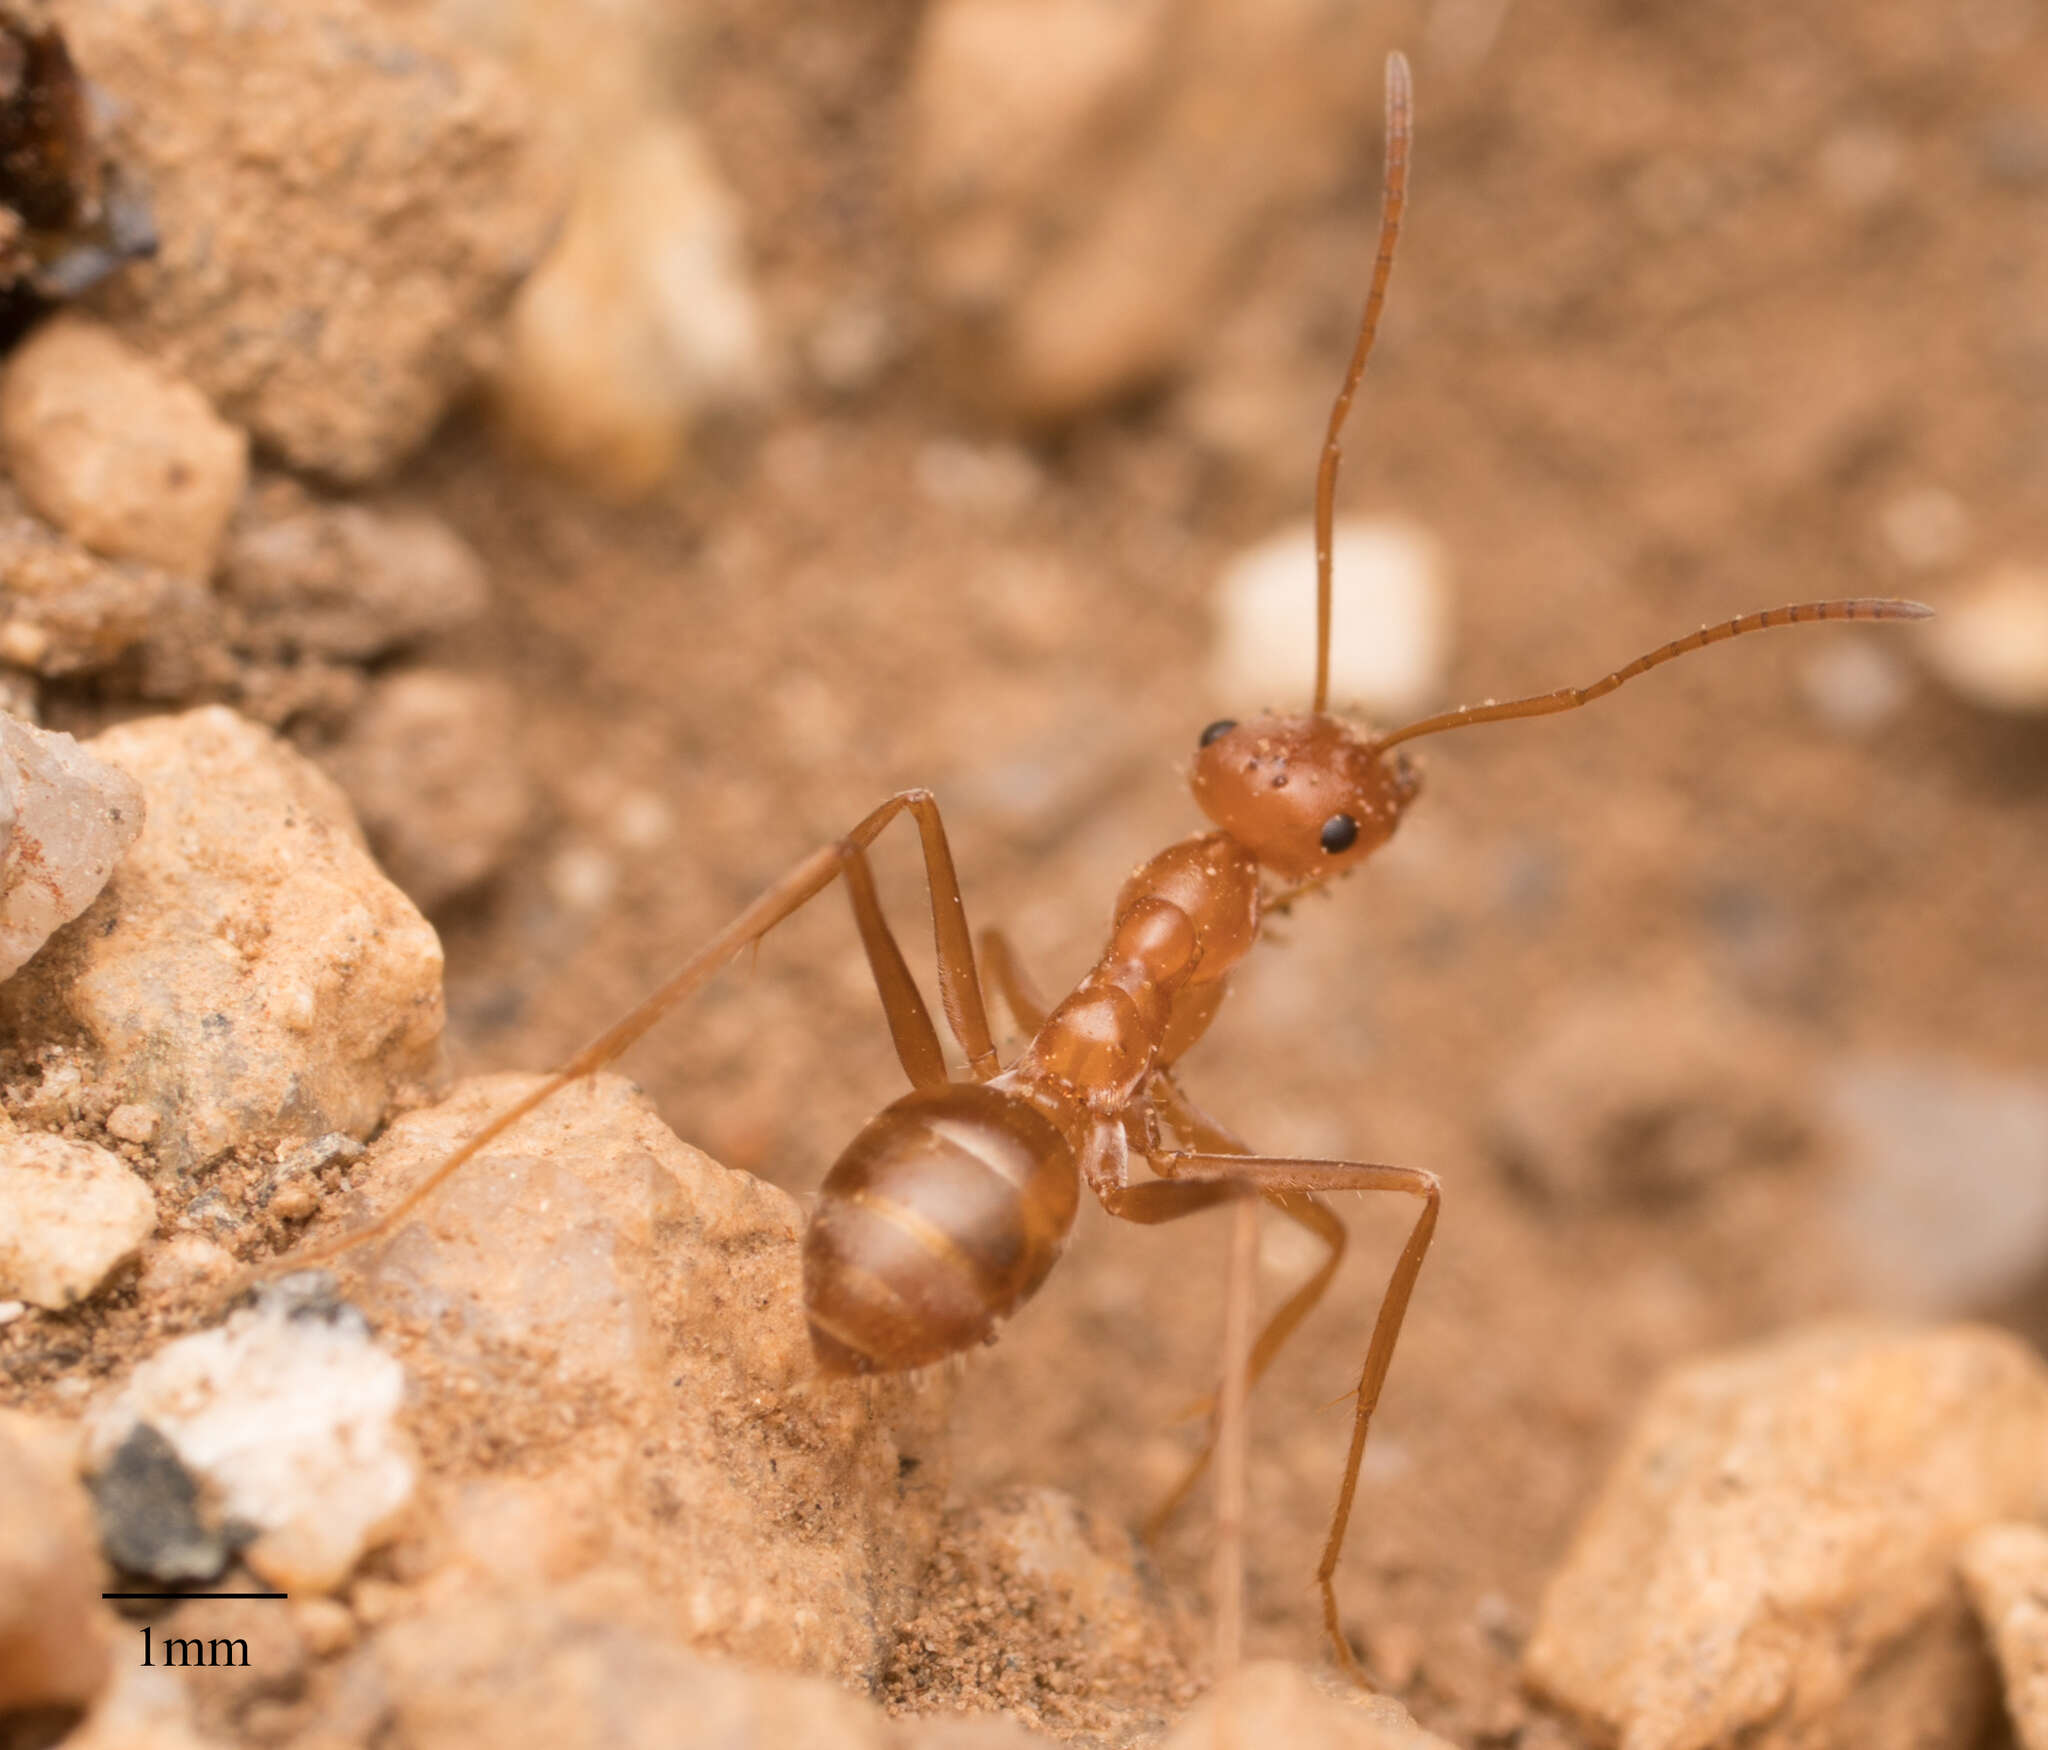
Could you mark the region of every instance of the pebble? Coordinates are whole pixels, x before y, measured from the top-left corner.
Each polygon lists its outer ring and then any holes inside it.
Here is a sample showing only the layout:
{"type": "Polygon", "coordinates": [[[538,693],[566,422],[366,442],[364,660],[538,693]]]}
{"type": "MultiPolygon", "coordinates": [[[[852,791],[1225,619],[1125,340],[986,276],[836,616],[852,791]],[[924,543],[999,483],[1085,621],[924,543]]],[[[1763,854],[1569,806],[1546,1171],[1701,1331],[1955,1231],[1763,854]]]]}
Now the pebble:
{"type": "Polygon", "coordinates": [[[199,1734],[192,1723],[192,1702],[182,1679],[175,1672],[155,1666],[144,1668],[138,1660],[123,1660],[99,1703],[77,1730],[63,1740],[63,1750],[216,1750],[219,1741],[199,1734]]]}
{"type": "Polygon", "coordinates": [[[1911,572],[1932,572],[1948,567],[1960,559],[1970,540],[1971,522],[1968,508],[1957,495],[1945,488],[1930,485],[1912,488],[1895,495],[1881,507],[1878,522],[1880,536],[1891,557],[1911,572]]]}
{"type": "Polygon", "coordinates": [[[2010,1523],[1986,1527],[1970,1539],[1962,1553],[1961,1570],[1975,1610],[1996,1657],[2003,1681],[2006,1711],[2022,1750],[2048,1750],[2048,1529],[2036,1523],[2010,1523]]]}
{"type": "MultiPolygon", "coordinates": [[[[605,1564],[624,1565],[694,1646],[773,1667],[867,1681],[879,1670],[935,1539],[947,1478],[941,1434],[951,1381],[944,1373],[839,1384],[816,1375],[802,1308],[799,1205],[783,1191],[719,1165],[677,1140],[622,1078],[603,1076],[544,1105],[451,1181],[365,1265],[359,1299],[380,1327],[421,1333],[405,1357],[418,1385],[418,1414],[473,1458],[435,1480],[453,1506],[447,1532],[416,1555],[514,1592],[556,1588],[605,1564]]],[[[353,1175],[374,1211],[537,1080],[501,1075],[462,1084],[445,1102],[397,1119],[353,1175]]]]}
{"type": "Polygon", "coordinates": [[[1757,1750],[1898,1750],[1929,1743],[1969,1743],[1996,1711],[1978,1635],[1953,1574],[1963,1543],[1983,1526],[2048,1510],[2048,1369],[2026,1345],[2006,1333],[1964,1325],[1924,1331],[1834,1325],[1799,1330],[1757,1347],[1677,1369],[1655,1390],[1544,1596],[1524,1660],[1525,1682],[1599,1736],[1637,1750],[1683,1750],[1738,1741],[1757,1750]]]}
{"type": "Polygon", "coordinates": [[[2025,1289],[2048,1264],[2048,1078],[2001,1075],[1941,1059],[1875,1055],[1851,1057],[1830,1067],[1820,1085],[1824,1103],[1850,1146],[1850,1159],[1829,1187],[1836,1232],[1841,1236],[1869,1304],[1903,1314],[1947,1316],[1981,1310],[2025,1289]]]}
{"type": "Polygon", "coordinates": [[[148,1144],[156,1133],[159,1123],[158,1114],[150,1108],[130,1103],[125,1103],[114,1108],[108,1113],[105,1124],[108,1134],[118,1140],[140,1146],[148,1144]]]}
{"type": "Polygon", "coordinates": [[[647,492],[676,464],[691,426],[706,409],[749,402],[766,389],[769,373],[764,323],[743,253],[740,208],[692,126],[675,115],[645,114],[599,128],[585,151],[575,199],[557,242],[519,293],[509,318],[506,354],[494,383],[498,405],[511,429],[532,449],[569,475],[614,499],[629,499],[647,492]]]}
{"type": "Polygon", "coordinates": [[[0,1294],[55,1311],[89,1298],[116,1269],[136,1255],[157,1225],[156,1201],[150,1187],[118,1157],[95,1145],[37,1132],[14,1130],[0,1137],[0,1294]]]}
{"type": "MultiPolygon", "coordinates": [[[[1417,715],[1437,700],[1444,684],[1450,638],[1449,585],[1441,547],[1432,535],[1398,518],[1343,517],[1335,524],[1330,696],[1334,707],[1357,706],[1388,722],[1417,715]]],[[[1287,527],[1232,559],[1217,582],[1213,611],[1216,629],[1211,669],[1215,698],[1233,710],[1305,709],[1313,685],[1316,642],[1316,578],[1313,525],[1305,521],[1287,527]]]]}
{"type": "Polygon", "coordinates": [[[490,56],[455,44],[416,8],[381,7],[370,0],[320,0],[273,10],[194,0],[113,0],[66,15],[73,54],[110,101],[109,151],[149,185],[163,243],[153,260],[134,264],[101,295],[100,308],[132,343],[197,384],[223,413],[295,468],[355,483],[392,471],[477,377],[482,334],[544,248],[561,208],[558,155],[511,74],[490,56]]]}
{"type": "Polygon", "coordinates": [[[147,800],[148,823],[96,902],[0,991],[0,1016],[30,1040],[82,1031],[98,1055],[103,1084],[159,1115],[156,1158],[181,1171],[237,1146],[314,1138],[338,1130],[365,1137],[380,1121],[395,1089],[432,1073],[442,1024],[441,951],[433,931],[368,857],[342,794],[315,767],[275,737],[219,706],[125,723],[96,738],[89,751],[137,780],[147,800]]]}
{"type": "Polygon", "coordinates": [[[1324,6],[1274,6],[1263,0],[1108,5],[1089,0],[939,0],[922,10],[907,100],[907,184],[918,271],[937,358],[962,397],[1011,420],[1055,423],[1158,383],[1207,342],[1276,215],[1356,178],[1362,93],[1377,92],[1391,25],[1359,0],[1324,6]]]}
{"type": "Polygon", "coordinates": [[[1487,1112],[1497,1154],[1518,1181],[1554,1204],[1579,1207],[1697,1195],[1742,1172],[1792,1163],[1817,1154],[1826,1126],[1813,1090],[1814,1067],[1798,1039],[1725,1001],[1680,989],[1617,988],[1580,994],[1545,1017],[1537,1038],[1505,1069],[1487,1112]]]}
{"type": "Polygon", "coordinates": [[[1225,1689],[1202,1700],[1166,1738],[1160,1750],[1210,1750],[1222,1743],[1283,1746],[1288,1750],[1452,1750],[1449,1741],[1419,1727],[1403,1705],[1391,1698],[1335,1688],[1295,1666],[1275,1661],[1256,1661],[1241,1668],[1225,1689]]]}
{"type": "Polygon", "coordinates": [[[90,1703],[110,1675],[113,1649],[107,1614],[97,1595],[103,1585],[89,1502],[74,1473],[75,1437],[68,1427],[12,1412],[0,1412],[0,1718],[38,1707],[82,1708],[90,1703]]]}
{"type": "Polygon", "coordinates": [[[86,1428],[91,1469],[104,1477],[143,1423],[157,1431],[208,1494],[219,1525],[239,1520],[258,1532],[241,1557],[261,1578],[290,1593],[329,1593],[345,1581],[362,1555],[388,1532],[414,1492],[417,1463],[396,1418],[406,1386],[403,1367],[374,1344],[362,1316],[346,1305],[294,1299],[292,1279],[219,1327],[176,1340],[139,1365],[115,1397],[93,1413],[86,1428]]]}
{"type": "Polygon", "coordinates": [[[199,1513],[199,1486],[163,1433],[147,1422],[136,1422],[88,1480],[99,1525],[101,1545],[110,1561],[125,1573],[172,1585],[211,1582],[225,1570],[231,1553],[221,1528],[204,1524],[199,1513]]]}
{"type": "Polygon", "coordinates": [[[315,655],[350,661],[366,661],[421,639],[471,623],[484,613],[490,597],[485,567],[473,549],[440,518],[419,508],[322,498],[284,477],[270,476],[247,495],[229,532],[221,568],[221,592],[238,610],[237,643],[260,656],[281,659],[315,655]]]}
{"type": "Polygon", "coordinates": [[[100,670],[140,646],[182,633],[186,623],[208,617],[212,603],[200,583],[153,566],[103,557],[28,510],[17,487],[0,477],[0,659],[43,676],[57,677],[100,670]]]}
{"type": "Polygon", "coordinates": [[[101,893],[116,865],[143,829],[145,812],[143,793],[131,777],[84,750],[69,734],[48,732],[0,715],[0,953],[0,980],[10,977],[33,956],[57,929],[77,917],[101,893]]]}
{"type": "Polygon", "coordinates": [[[0,448],[19,491],[32,507],[96,553],[146,562],[201,581],[211,574],[224,532],[248,477],[248,442],[245,434],[219,417],[199,389],[129,345],[103,322],[69,312],[45,323],[10,355],[0,373],[0,448]]]}
{"type": "Polygon", "coordinates": [[[533,822],[535,797],[519,753],[519,711],[512,688],[502,680],[435,669],[411,669],[378,679],[342,739],[321,762],[350,798],[383,868],[417,905],[428,911],[491,877],[505,864],[533,822]]]}
{"type": "Polygon", "coordinates": [[[1961,594],[1944,599],[1939,615],[1918,643],[1929,666],[1950,689],[1979,708],[2017,716],[2048,715],[2048,567],[2007,565],[1961,594]]]}
{"type": "Polygon", "coordinates": [[[1811,710],[1830,727],[1852,736],[1870,735],[1896,718],[1909,700],[1913,685],[1905,662],[1896,654],[1862,640],[1830,640],[1824,649],[1813,651],[1802,663],[1799,672],[1800,687],[1811,710]]]}

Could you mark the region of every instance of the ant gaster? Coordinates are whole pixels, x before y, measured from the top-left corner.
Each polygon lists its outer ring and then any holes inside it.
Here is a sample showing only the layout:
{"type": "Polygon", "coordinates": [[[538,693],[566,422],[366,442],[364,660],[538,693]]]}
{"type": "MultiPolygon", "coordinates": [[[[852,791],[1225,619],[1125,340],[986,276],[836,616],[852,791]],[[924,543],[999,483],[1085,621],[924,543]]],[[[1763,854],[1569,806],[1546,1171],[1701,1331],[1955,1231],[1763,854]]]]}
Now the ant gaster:
{"type": "Polygon", "coordinates": [[[1240,1218],[1231,1274],[1236,1336],[1207,1441],[1152,1523],[1176,1508],[1222,1442],[1218,1674],[1237,1656],[1237,1502],[1241,1494],[1242,1396],[1325,1292],[1345,1246],[1345,1229],[1323,1192],[1396,1191],[1419,1207],[1380,1304],[1356,1387],[1349,1452],[1317,1572],[1326,1631],[1339,1662],[1364,1681],[1342,1629],[1334,1582],[1370,1424],[1439,1211],[1439,1181],[1421,1168],[1259,1155],[1200,1112],[1179,1089],[1174,1066],[1215,1017],[1231,972],[1256,945],[1269,911],[1356,868],[1392,835],[1419,792],[1419,775],[1397,748],[1410,740],[1467,725],[1572,710],[1681,655],[1752,631],[1805,621],[1924,618],[1918,603],[1832,600],[1747,615],[1668,643],[1587,687],[1463,708],[1379,734],[1328,714],[1332,519],[1342,428],[1374,339],[1405,202],[1412,112],[1408,66],[1398,53],[1388,59],[1386,160],[1380,241],[1361,328],[1322,450],[1316,494],[1318,629],[1312,709],[1211,724],[1198,738],[1190,788],[1214,828],[1165,849],[1130,875],[1114,905],[1108,943],[1073,992],[1048,1008],[1031,994],[1000,934],[983,936],[982,962],[1031,1042],[1007,1068],[998,1059],[952,857],[934,795],[920,788],[898,794],[783,876],[648,999],[448,1156],[377,1221],[280,1264],[319,1264],[394,1229],[444,1181],[543,1100],[611,1062],[714,973],[835,881],[843,878],[899,1060],[914,1088],[863,1127],[827,1174],[802,1244],[805,1311],[819,1371],[836,1377],[921,1368],[981,1344],[1044,1282],[1068,1237],[1084,1182],[1113,1217],[1157,1225],[1235,1200],[1240,1218]],[[939,1034],[880,907],[867,859],[870,845],[901,815],[916,823],[932,902],[939,994],[970,1079],[950,1080],[939,1034]],[[1259,1198],[1324,1242],[1325,1259],[1249,1340],[1248,1211],[1259,1198]],[[1133,1183],[1134,1156],[1154,1175],[1133,1183]]]}

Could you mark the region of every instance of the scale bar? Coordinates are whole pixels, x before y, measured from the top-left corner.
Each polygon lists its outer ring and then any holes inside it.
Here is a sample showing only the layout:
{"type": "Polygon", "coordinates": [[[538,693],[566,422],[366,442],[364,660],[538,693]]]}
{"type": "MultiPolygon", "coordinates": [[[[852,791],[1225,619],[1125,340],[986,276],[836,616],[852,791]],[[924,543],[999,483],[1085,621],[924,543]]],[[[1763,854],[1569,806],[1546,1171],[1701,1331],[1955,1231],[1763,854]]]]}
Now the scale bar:
{"type": "Polygon", "coordinates": [[[203,1592],[194,1591],[142,1591],[138,1592],[103,1592],[102,1600],[175,1600],[198,1599],[287,1599],[289,1593],[276,1591],[203,1592]]]}

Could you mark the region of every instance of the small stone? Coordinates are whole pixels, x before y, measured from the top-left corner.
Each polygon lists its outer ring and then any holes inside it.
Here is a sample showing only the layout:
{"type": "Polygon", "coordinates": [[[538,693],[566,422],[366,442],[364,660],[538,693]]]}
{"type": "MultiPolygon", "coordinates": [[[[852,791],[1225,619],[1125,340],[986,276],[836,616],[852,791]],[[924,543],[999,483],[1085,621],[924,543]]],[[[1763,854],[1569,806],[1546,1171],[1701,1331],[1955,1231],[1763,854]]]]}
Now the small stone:
{"type": "Polygon", "coordinates": [[[352,801],[381,864],[416,904],[429,910],[484,881],[501,868],[533,821],[533,793],[519,754],[519,714],[511,686],[497,679],[416,668],[378,680],[342,740],[322,762],[352,801]]]}
{"type": "Polygon", "coordinates": [[[591,914],[601,911],[609,902],[616,888],[619,872],[616,860],[601,848],[584,844],[571,844],[550,857],[544,871],[545,885],[559,906],[573,913],[591,914]]]}
{"type": "MultiPolygon", "coordinates": [[[[1357,705],[1384,721],[1413,716],[1435,702],[1443,686],[1449,646],[1449,588],[1440,546],[1430,534],[1401,519],[1345,517],[1335,525],[1330,695],[1333,706],[1357,705]]],[[[1313,526],[1305,522],[1290,526],[1233,558],[1218,581],[1215,598],[1216,639],[1211,667],[1215,698],[1231,709],[1304,708],[1313,685],[1316,644],[1316,579],[1313,526]]]]}
{"type": "Polygon", "coordinates": [[[1970,1742],[1997,1707],[1979,1638],[1954,1573],[1963,1543],[1982,1526],[2048,1509],[2048,1367],[2008,1334],[1966,1325],[1920,1332],[1846,1326],[1811,1329],[1676,1371],[1655,1392],[1543,1599],[1523,1664],[1531,1688],[1629,1750],[1697,1750],[1738,1740],[1759,1750],[1899,1750],[1935,1742],[1970,1742]]]}
{"type": "Polygon", "coordinates": [[[133,343],[197,384],[223,413],[297,468],[356,483],[391,471],[475,379],[484,351],[478,339],[543,249],[561,208],[556,147],[536,134],[533,113],[510,73],[488,56],[456,45],[417,9],[341,0],[256,10],[198,0],[115,0],[66,14],[74,56],[111,100],[110,150],[149,184],[163,246],[100,294],[100,307],[133,343]]]}
{"type": "Polygon", "coordinates": [[[24,1301],[9,1299],[0,1302],[0,1327],[11,1324],[26,1314],[28,1308],[24,1301]]]}
{"type": "Polygon", "coordinates": [[[201,391],[132,349],[103,323],[68,313],[46,323],[10,356],[0,374],[0,445],[18,489],[34,508],[96,553],[154,564],[189,578],[207,578],[247,476],[247,438],[216,415],[201,391]]]}
{"type": "Polygon", "coordinates": [[[1937,486],[1920,486],[1897,494],[1880,509],[1879,532],[1890,555],[1910,572],[1938,571],[1958,561],[1969,543],[1971,524],[1967,507],[1955,493],[1937,486]]]}
{"type": "Polygon", "coordinates": [[[88,1480],[97,1515],[102,1546],[117,1569],[169,1585],[212,1581],[224,1571],[230,1558],[227,1542],[220,1532],[201,1523],[198,1486],[165,1436],[147,1422],[137,1422],[88,1480]]]}
{"type": "Polygon", "coordinates": [[[1869,735],[1893,720],[1908,701],[1912,688],[1906,665],[1898,655],[1861,639],[1830,640],[1825,648],[1811,652],[1799,670],[1801,690],[1816,715],[1833,728],[1853,736],[1869,735]]]}
{"type": "Polygon", "coordinates": [[[1921,645],[1926,661],[1942,681],[1967,701],[1986,710],[2021,716],[2048,714],[2048,567],[2008,565],[1958,597],[1946,600],[1921,645]]]}
{"type": "Polygon", "coordinates": [[[261,657],[296,660],[308,654],[360,662],[478,619],[489,603],[485,566],[472,548],[441,519],[422,509],[319,498],[287,478],[272,476],[247,495],[228,536],[221,567],[221,590],[239,611],[238,644],[261,657]]]}
{"type": "Polygon", "coordinates": [[[1537,1038],[1502,1074],[1488,1109],[1495,1150],[1511,1175],[1550,1202],[1570,1206],[1665,1200],[1699,1195],[1741,1173],[1796,1164],[1819,1156],[1829,1136],[1814,1090],[1816,1071],[1801,1040],[1722,1000],[1669,988],[1600,990],[1579,995],[1546,1017],[1537,1038]]]}
{"type": "Polygon", "coordinates": [[[216,1284],[224,1283],[237,1267],[233,1254],[196,1232],[173,1233],[152,1247],[145,1260],[139,1285],[147,1300],[160,1302],[194,1297],[216,1284]]]}
{"type": "Polygon", "coordinates": [[[6,837],[0,853],[0,980],[10,977],[39,950],[52,933],[84,911],[104,888],[115,866],[144,827],[143,793],[131,777],[84,750],[69,734],[51,733],[0,715],[0,831],[6,837]]]}
{"type": "Polygon", "coordinates": [[[143,1667],[138,1659],[123,1659],[96,1708],[74,1732],[63,1740],[63,1750],[217,1750],[218,1740],[199,1735],[192,1724],[192,1701],[179,1674],[157,1666],[143,1667]]]}
{"type": "Polygon", "coordinates": [[[676,116],[644,115],[602,125],[587,151],[574,204],[552,251],[520,290],[509,319],[507,354],[495,383],[501,411],[518,437],[554,465],[608,496],[624,499],[645,493],[673,467],[692,423],[706,408],[750,400],[765,388],[767,371],[762,319],[743,258],[738,205],[691,127],[676,116]]]}
{"type": "Polygon", "coordinates": [[[152,1108],[132,1103],[123,1103],[110,1111],[105,1122],[107,1133],[116,1139],[139,1146],[146,1145],[155,1135],[159,1125],[159,1116],[152,1108]]]}
{"type": "Polygon", "coordinates": [[[1993,1648],[2003,1679],[2006,1708],[2022,1750],[2048,1750],[2048,1530],[2037,1524],[2019,1523],[1988,1526],[1970,1539],[1962,1554],[1961,1568],[1975,1611],[1993,1648]]]}
{"type": "Polygon", "coordinates": [[[74,1473],[75,1439],[68,1427],[0,1411],[0,1717],[39,1707],[81,1708],[90,1703],[110,1674],[112,1648],[106,1612],[97,1596],[103,1585],[93,1534],[90,1504],[74,1473]]]}
{"type": "Polygon", "coordinates": [[[331,1657],[347,1650],[357,1639],[356,1618],[346,1605],[329,1598],[309,1598],[294,1601],[292,1613],[300,1635],[310,1653],[321,1658],[331,1657]]]}
{"type": "Polygon", "coordinates": [[[1206,1698],[1182,1720],[1164,1742],[1160,1750],[1209,1750],[1221,1743],[1279,1746],[1297,1750],[1451,1750],[1448,1741],[1422,1729],[1403,1706],[1392,1698],[1325,1686],[1304,1670],[1280,1662],[1260,1661],[1245,1665],[1221,1691],[1206,1698]]]}
{"type": "Polygon", "coordinates": [[[155,1229],[157,1214],[153,1191],[118,1157],[91,1144],[19,1129],[0,1139],[0,1292],[48,1309],[64,1309],[90,1296],[116,1268],[134,1256],[155,1229]]]}
{"type": "Polygon", "coordinates": [[[296,1222],[308,1219],[320,1209],[320,1200],[314,1191],[302,1181],[282,1185],[273,1195],[268,1205],[269,1213],[280,1221],[296,1222]]]}
{"type": "Polygon", "coordinates": [[[398,1087],[423,1079],[435,1066],[442,1017],[440,945],[431,928],[377,869],[362,845],[345,799],[325,776],[281,741],[218,706],[180,715],[136,720],[101,734],[90,751],[138,781],[148,802],[148,824],[94,905],[0,991],[0,1013],[20,1034],[42,1039],[82,1030],[100,1056],[100,1079],[160,1114],[155,1154],[181,1171],[240,1144],[315,1138],[337,1129],[367,1136],[398,1087]]]}
{"type": "Polygon", "coordinates": [[[1868,1303],[1899,1313],[1942,1316],[1981,1310],[2022,1291],[2048,1263],[2048,1079],[2003,1075],[1937,1059],[1872,1056],[1850,1058],[1831,1067],[1822,1081],[1822,1095],[1850,1150],[1845,1169],[1829,1185],[1835,1220],[1868,1303]]]}
{"type": "Polygon", "coordinates": [[[409,1443],[396,1424],[406,1378],[399,1363],[376,1347],[360,1314],[333,1304],[290,1306],[290,1296],[273,1290],[256,1308],[237,1313],[222,1326],[177,1340],[138,1367],[115,1398],[90,1418],[87,1441],[95,1470],[105,1472],[142,1422],[157,1430],[217,1503],[219,1524],[238,1520],[258,1533],[242,1557],[253,1571],[286,1592],[331,1592],[345,1580],[363,1553],[387,1533],[413,1493],[416,1469],[409,1443]]]}

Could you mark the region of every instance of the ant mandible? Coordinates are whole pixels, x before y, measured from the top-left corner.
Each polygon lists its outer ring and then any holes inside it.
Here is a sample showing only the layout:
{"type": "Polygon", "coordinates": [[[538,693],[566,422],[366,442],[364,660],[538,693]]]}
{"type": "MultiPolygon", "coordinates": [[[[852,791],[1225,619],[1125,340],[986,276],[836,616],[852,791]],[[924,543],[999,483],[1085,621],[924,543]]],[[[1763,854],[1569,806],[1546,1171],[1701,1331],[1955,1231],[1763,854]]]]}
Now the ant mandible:
{"type": "Polygon", "coordinates": [[[644,1002],[449,1155],[378,1220],[278,1263],[292,1270],[326,1262],[390,1232],[481,1150],[562,1088],[607,1066],[718,970],[838,879],[843,879],[898,1056],[914,1089],[867,1123],[829,1171],[802,1240],[804,1303],[817,1367],[828,1377],[919,1369],[982,1344],[1040,1286],[1064,1247],[1084,1182],[1113,1217],[1146,1225],[1170,1222],[1231,1200],[1240,1209],[1227,1300],[1224,1381],[1203,1447],[1152,1521],[1162,1523],[1219,1450],[1218,1677],[1238,1656],[1243,1397],[1326,1291],[1345,1248],[1346,1229],[1320,1193],[1391,1190],[1420,1204],[1378,1309],[1356,1388],[1349,1452],[1317,1571],[1325,1628],[1340,1664],[1365,1681],[1342,1629],[1334,1582],[1371,1422],[1439,1211],[1438,1179],[1416,1167],[1259,1155],[1200,1112],[1180,1089],[1174,1067],[1214,1019],[1232,971],[1257,944],[1267,914],[1353,870],[1391,837],[1421,787],[1401,744],[1458,727],[1575,710],[1663,663],[1748,632],[1809,621],[1920,619],[1931,611],[1914,602],[1866,599],[1813,602],[1745,615],[1672,641],[1585,687],[1455,709],[1379,734],[1328,714],[1333,511],[1341,432],[1375,338],[1406,198],[1412,109],[1408,63],[1395,52],[1386,67],[1386,153],[1379,246],[1360,329],[1322,448],[1316,488],[1317,650],[1311,711],[1214,722],[1201,733],[1189,783],[1212,828],[1171,846],[1133,872],[1115,901],[1108,945],[1071,994],[1048,1008],[1031,994],[1000,934],[982,937],[982,963],[1031,1041],[1006,1069],[998,1060],[954,863],[934,795],[904,790],[782,876],[644,1002]],[[938,1033],[878,901],[867,851],[889,824],[906,813],[917,825],[932,904],[939,994],[971,1079],[951,1081],[938,1033]],[[1250,1216],[1261,1199],[1325,1244],[1324,1261],[1250,1339],[1250,1216]],[[1155,1177],[1132,1183],[1134,1155],[1155,1177]]]}

